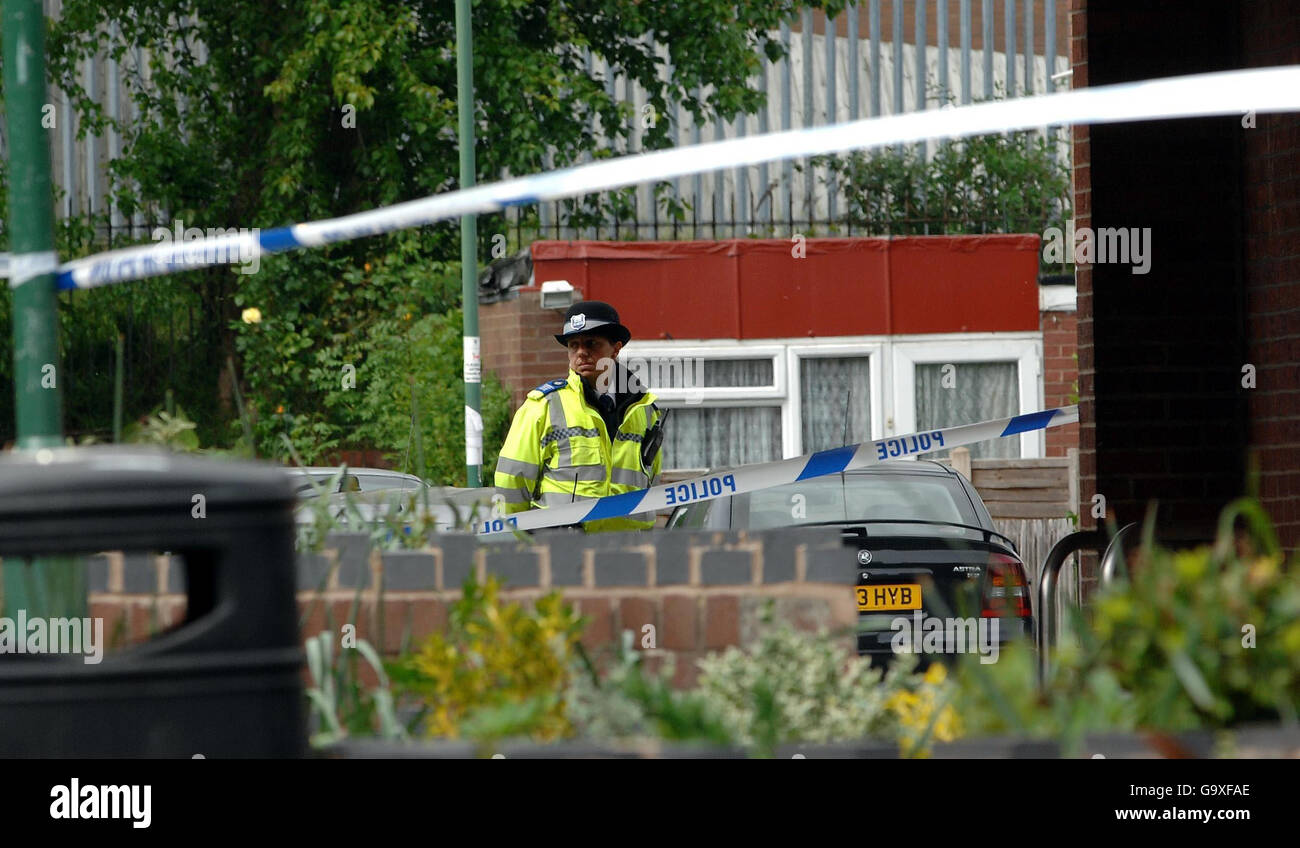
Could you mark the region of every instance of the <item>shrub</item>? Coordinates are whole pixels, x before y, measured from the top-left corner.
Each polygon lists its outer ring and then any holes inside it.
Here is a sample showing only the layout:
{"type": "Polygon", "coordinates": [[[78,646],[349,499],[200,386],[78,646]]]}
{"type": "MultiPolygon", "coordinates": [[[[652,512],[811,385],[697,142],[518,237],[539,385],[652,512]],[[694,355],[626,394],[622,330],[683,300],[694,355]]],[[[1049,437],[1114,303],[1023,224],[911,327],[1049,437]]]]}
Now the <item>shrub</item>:
{"type": "MultiPolygon", "coordinates": [[[[939,235],[998,233],[1042,233],[1049,227],[1063,228],[1070,215],[1070,173],[1067,155],[1061,155],[1061,144],[1032,132],[1016,132],[937,142],[931,156],[923,157],[916,146],[814,158],[828,170],[824,181],[844,188],[848,217],[853,229],[874,234],[939,235]]],[[[1042,270],[1065,270],[1042,261],[1042,270]]]]}
{"type": "Polygon", "coordinates": [[[1072,752],[1085,732],[1145,729],[1173,732],[1279,720],[1295,723],[1300,693],[1300,559],[1286,564],[1265,514],[1256,501],[1242,498],[1223,511],[1216,544],[1187,551],[1169,551],[1154,542],[1150,524],[1134,563],[1132,577],[1101,591],[1091,606],[1091,617],[1073,611],[1051,664],[1051,672],[1041,688],[1037,686],[1035,658],[1024,646],[1003,651],[999,662],[989,667],[966,661],[961,668],[961,712],[977,734],[1014,732],[1056,737],[1072,752]],[[1244,518],[1245,532],[1235,529],[1244,518]]]}
{"type": "Polygon", "coordinates": [[[330,628],[305,641],[305,645],[312,685],[306,691],[313,720],[317,728],[310,740],[314,747],[328,746],[353,735],[377,735],[386,740],[405,740],[408,732],[398,721],[389,682],[377,652],[365,639],[355,639],[355,644],[341,648],[336,655],[333,650],[335,629],[330,628]],[[377,678],[377,685],[366,690],[361,682],[358,656],[364,659],[377,678]]]}
{"type": "Polygon", "coordinates": [[[1177,553],[1145,541],[1131,582],[1115,586],[1097,599],[1092,627],[1082,631],[1080,649],[1084,664],[1109,669],[1121,686],[1134,694],[1139,724],[1174,730],[1223,726],[1251,721],[1284,719],[1294,724],[1300,695],[1300,561],[1287,566],[1262,508],[1254,500],[1242,499],[1224,511],[1216,545],[1177,553]],[[1238,516],[1246,518],[1248,533],[1238,537],[1233,527],[1238,516]]]}
{"type": "Polygon", "coordinates": [[[851,654],[827,634],[808,634],[774,621],[770,603],[762,610],[760,637],[753,646],[712,653],[699,661],[701,673],[696,689],[686,693],[671,691],[672,666],[658,675],[646,673],[631,646],[631,633],[625,633],[621,650],[603,682],[577,676],[567,698],[572,722],[583,735],[614,739],[653,734],[663,738],[739,745],[759,756],[770,756],[777,745],[877,739],[898,740],[903,756],[927,756],[931,739],[951,740],[961,731],[951,702],[952,686],[938,665],[922,676],[914,672],[916,657],[904,655],[885,673],[871,667],[868,659],[851,654]]]}
{"type": "Polygon", "coordinates": [[[887,678],[878,670],[872,670],[866,658],[850,657],[831,639],[798,632],[785,623],[773,623],[770,606],[763,611],[763,629],[756,643],[748,649],[733,647],[700,659],[699,690],[743,745],[771,746],[792,741],[823,742],[887,734],[895,728],[897,715],[888,708],[889,697],[900,687],[903,666],[897,666],[887,678]]]}
{"type": "Polygon", "coordinates": [[[565,697],[566,712],[576,732],[586,738],[605,741],[651,738],[726,746],[736,744],[734,735],[699,693],[675,691],[671,684],[674,668],[670,654],[664,669],[657,674],[648,672],[642,662],[643,654],[633,649],[633,632],[624,631],[614,656],[602,676],[587,662],[575,670],[565,697]]]}
{"type": "Polygon", "coordinates": [[[538,599],[531,611],[517,603],[501,601],[499,581],[491,577],[481,586],[471,578],[464,584],[463,595],[451,608],[447,634],[433,633],[413,657],[389,670],[406,690],[419,696],[428,708],[424,730],[429,737],[468,738],[484,741],[519,735],[548,741],[571,733],[562,698],[576,657],[583,622],[556,592],[538,599]]]}
{"type": "MultiPolygon", "coordinates": [[[[358,369],[359,406],[352,441],[383,448],[398,467],[445,485],[465,486],[464,385],[462,378],[462,312],[457,308],[444,313],[416,317],[409,314],[377,322],[364,371],[358,369]]],[[[481,413],[484,425],[484,450],[482,475],[489,484],[500,446],[505,440],[512,413],[509,393],[493,375],[486,375],[481,388],[481,413]]]]}

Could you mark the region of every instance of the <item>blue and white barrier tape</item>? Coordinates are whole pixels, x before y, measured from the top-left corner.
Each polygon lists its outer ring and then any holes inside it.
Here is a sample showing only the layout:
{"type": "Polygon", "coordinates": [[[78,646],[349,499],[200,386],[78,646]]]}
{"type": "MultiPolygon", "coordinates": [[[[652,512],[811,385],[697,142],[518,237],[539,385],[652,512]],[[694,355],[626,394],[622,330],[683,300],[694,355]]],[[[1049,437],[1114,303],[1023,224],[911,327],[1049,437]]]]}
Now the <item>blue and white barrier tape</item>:
{"type": "Polygon", "coordinates": [[[882,461],[927,453],[1077,422],[1078,406],[1068,406],[978,423],[889,438],[821,451],[791,459],[745,466],[680,482],[627,493],[580,501],[560,506],[534,509],[474,525],[475,532],[484,535],[561,526],[600,519],[623,517],[794,483],[802,480],[864,468],[882,461]]]}
{"type": "Polygon", "coordinates": [[[880,117],[841,124],[753,136],[628,156],[438,195],[339,218],[259,231],[249,231],[199,240],[132,247],[75,260],[59,268],[58,288],[87,288],[196,268],[247,261],[251,258],[422,226],[463,215],[497,212],[509,207],[568,198],[708,171],[941,138],[958,138],[1062,124],[1087,124],[1300,110],[1300,65],[1196,75],[1089,88],[1048,95],[880,117]]]}

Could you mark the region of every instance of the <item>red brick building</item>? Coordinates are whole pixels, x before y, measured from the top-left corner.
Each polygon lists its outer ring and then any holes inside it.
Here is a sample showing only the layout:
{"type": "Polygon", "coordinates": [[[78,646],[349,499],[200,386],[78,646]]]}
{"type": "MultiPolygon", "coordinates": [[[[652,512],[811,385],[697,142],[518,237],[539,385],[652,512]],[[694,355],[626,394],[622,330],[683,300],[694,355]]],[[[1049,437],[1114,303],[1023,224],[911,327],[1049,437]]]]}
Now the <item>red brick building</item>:
{"type": "MultiPolygon", "coordinates": [[[[1244,114],[1240,116],[1074,128],[1076,226],[1151,228],[1155,240],[1150,273],[1137,279],[1123,265],[1082,266],[1077,273],[1082,515],[1088,524],[1093,494],[1103,495],[1111,516],[1121,523],[1141,520],[1149,503],[1157,501],[1160,532],[1170,540],[1200,541],[1211,536],[1222,505],[1246,490],[1251,463],[1259,463],[1259,491],[1287,548],[1300,544],[1300,114],[1244,114]]],[[[1172,15],[1166,5],[1110,0],[1072,0],[1070,17],[1073,87],[1097,86],[1147,78],[1300,63],[1300,5],[1288,0],[1187,0],[1172,15]]]]}

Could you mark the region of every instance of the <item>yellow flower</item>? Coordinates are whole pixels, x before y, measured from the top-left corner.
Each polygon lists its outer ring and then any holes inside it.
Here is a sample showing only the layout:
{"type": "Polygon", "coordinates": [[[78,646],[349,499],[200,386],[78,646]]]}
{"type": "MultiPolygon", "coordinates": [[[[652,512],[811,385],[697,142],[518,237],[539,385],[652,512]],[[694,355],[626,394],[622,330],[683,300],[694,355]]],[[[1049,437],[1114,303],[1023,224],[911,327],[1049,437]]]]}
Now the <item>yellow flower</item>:
{"type": "Polygon", "coordinates": [[[369,272],[371,269],[371,265],[368,263],[364,263],[363,267],[365,272],[369,272]]]}
{"type": "Polygon", "coordinates": [[[930,666],[924,675],[919,689],[912,691],[904,690],[893,694],[886,702],[886,707],[898,717],[900,754],[905,757],[929,757],[931,744],[920,746],[919,742],[929,728],[930,741],[949,742],[960,736],[962,732],[960,716],[950,703],[938,709],[938,704],[941,688],[947,677],[947,670],[942,664],[937,663],[930,666]]]}
{"type": "Polygon", "coordinates": [[[1248,574],[1248,582],[1253,587],[1258,587],[1270,585],[1278,575],[1282,557],[1279,553],[1273,556],[1260,556],[1250,564],[1248,574]]]}
{"type": "Polygon", "coordinates": [[[261,323],[262,317],[259,309],[255,307],[250,307],[242,311],[242,319],[244,323],[251,324],[261,323]]]}

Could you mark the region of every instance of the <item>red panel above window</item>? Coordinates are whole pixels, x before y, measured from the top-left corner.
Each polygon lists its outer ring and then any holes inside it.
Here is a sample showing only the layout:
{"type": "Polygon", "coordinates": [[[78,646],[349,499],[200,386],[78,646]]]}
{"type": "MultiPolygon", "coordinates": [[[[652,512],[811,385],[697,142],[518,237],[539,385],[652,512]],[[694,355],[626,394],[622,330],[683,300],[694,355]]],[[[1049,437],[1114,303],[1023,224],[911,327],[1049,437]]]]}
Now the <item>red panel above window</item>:
{"type": "Polygon", "coordinates": [[[744,241],[738,257],[741,285],[741,325],[745,338],[814,337],[883,334],[890,333],[888,274],[888,241],[881,239],[808,239],[802,244],[803,258],[793,255],[801,246],[788,240],[744,241]]]}
{"type": "Polygon", "coordinates": [[[668,242],[535,242],[532,247],[536,283],[565,278],[587,298],[611,302],[637,339],[766,338],[1026,330],[1038,330],[1037,235],[1005,236],[807,239],[800,258],[797,244],[787,239],[668,242]]]}
{"type": "Polygon", "coordinates": [[[995,236],[907,237],[893,239],[889,247],[891,281],[890,292],[893,333],[902,334],[1039,330],[1039,310],[1037,277],[1039,236],[1030,235],[995,236]]]}
{"type": "Polygon", "coordinates": [[[738,267],[730,242],[706,241],[678,242],[536,242],[531,246],[537,284],[554,279],[566,279],[582,292],[584,299],[605,301],[613,305],[635,339],[663,339],[740,338],[740,319],[738,267]],[[572,260],[582,260],[581,279],[575,279],[577,264],[572,260]]]}

